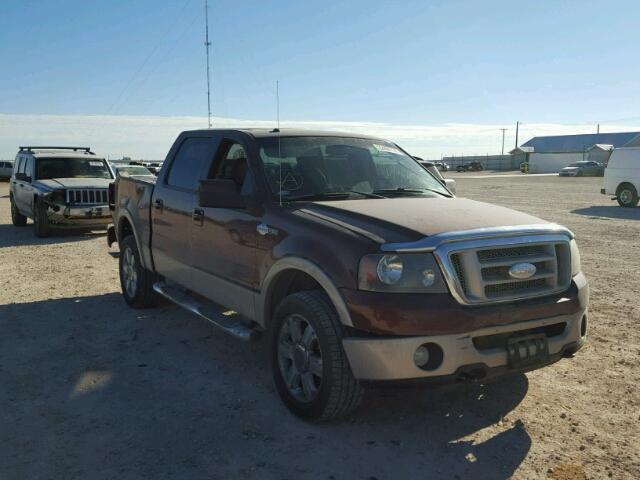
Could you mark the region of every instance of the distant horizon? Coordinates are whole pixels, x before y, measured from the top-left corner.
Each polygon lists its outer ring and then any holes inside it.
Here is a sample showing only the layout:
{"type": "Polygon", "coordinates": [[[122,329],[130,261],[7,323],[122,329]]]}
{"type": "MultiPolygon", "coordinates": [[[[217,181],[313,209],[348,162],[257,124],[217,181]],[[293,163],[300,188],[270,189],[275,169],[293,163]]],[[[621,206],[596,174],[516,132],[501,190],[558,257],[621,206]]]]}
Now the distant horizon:
{"type": "MultiPolygon", "coordinates": [[[[56,115],[10,114],[0,113],[0,159],[13,159],[20,145],[38,144],[90,146],[95,152],[106,157],[158,160],[164,159],[170,146],[182,130],[207,129],[207,116],[117,115],[56,115]]],[[[508,128],[505,137],[505,154],[515,147],[515,124],[444,123],[440,124],[400,124],[376,122],[293,120],[280,119],[281,128],[297,128],[349,132],[385,138],[395,142],[414,155],[435,160],[447,156],[500,154],[502,143],[501,128],[508,128]]],[[[518,146],[536,136],[585,134],[595,134],[597,126],[585,124],[521,123],[519,130],[518,146]]],[[[255,120],[213,117],[213,128],[275,128],[276,120],[255,120]]],[[[640,124],[600,124],[600,133],[640,131],[640,124]]]]}

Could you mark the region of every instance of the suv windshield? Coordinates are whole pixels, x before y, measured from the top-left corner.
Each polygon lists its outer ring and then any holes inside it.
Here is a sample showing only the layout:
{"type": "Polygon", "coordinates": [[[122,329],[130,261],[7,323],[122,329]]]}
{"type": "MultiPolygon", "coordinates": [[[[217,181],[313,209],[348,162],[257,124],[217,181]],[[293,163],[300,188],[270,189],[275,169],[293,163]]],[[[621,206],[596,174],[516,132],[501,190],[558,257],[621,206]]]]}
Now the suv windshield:
{"type": "Polygon", "coordinates": [[[111,173],[103,159],[87,158],[57,158],[38,158],[36,162],[36,178],[41,180],[59,178],[103,178],[107,179],[112,178],[111,173]]]}
{"type": "Polygon", "coordinates": [[[380,198],[386,196],[450,196],[449,191],[416,161],[392,143],[373,139],[333,137],[282,137],[257,139],[259,156],[272,191],[276,196],[281,192],[284,199],[288,200],[322,198],[340,199],[349,198],[353,195],[364,198],[380,198]]]}

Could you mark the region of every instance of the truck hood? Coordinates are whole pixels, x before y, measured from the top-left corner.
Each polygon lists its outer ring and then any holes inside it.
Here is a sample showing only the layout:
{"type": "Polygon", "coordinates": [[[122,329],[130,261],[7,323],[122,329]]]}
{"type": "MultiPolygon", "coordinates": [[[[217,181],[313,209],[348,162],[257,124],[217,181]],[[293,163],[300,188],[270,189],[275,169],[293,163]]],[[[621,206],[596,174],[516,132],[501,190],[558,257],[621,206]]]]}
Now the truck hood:
{"type": "Polygon", "coordinates": [[[108,188],[109,183],[113,182],[113,179],[91,178],[60,178],[54,179],[37,180],[38,183],[45,186],[53,189],[68,188],[108,188]]]}
{"type": "Polygon", "coordinates": [[[482,228],[539,224],[549,223],[537,217],[503,207],[462,198],[396,198],[394,199],[373,199],[314,202],[307,204],[300,209],[300,213],[332,222],[373,239],[381,243],[411,241],[441,233],[482,228]]]}

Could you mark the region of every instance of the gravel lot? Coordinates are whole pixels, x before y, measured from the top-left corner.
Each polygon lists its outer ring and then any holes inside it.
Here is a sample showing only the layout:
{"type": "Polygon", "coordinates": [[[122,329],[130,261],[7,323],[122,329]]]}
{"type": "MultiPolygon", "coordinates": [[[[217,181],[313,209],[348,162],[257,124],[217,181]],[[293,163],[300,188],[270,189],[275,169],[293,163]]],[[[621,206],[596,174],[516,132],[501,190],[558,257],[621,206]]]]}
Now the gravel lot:
{"type": "Polygon", "coordinates": [[[458,180],[459,195],[509,206],[566,225],[576,233],[582,253],[582,266],[590,281],[592,292],[589,343],[578,355],[543,370],[482,385],[402,390],[384,389],[368,393],[362,408],[349,420],[317,426],[304,423],[288,414],[272,387],[264,344],[247,345],[222,335],[207,324],[173,306],[143,311],[130,310],[120,298],[116,262],[108,253],[104,233],[62,235],[47,239],[34,238],[31,227],[19,229],[10,225],[8,183],[0,183],[0,479],[259,478],[384,479],[417,478],[531,479],[640,478],[640,368],[640,302],[639,209],[625,210],[599,193],[601,179],[544,177],[465,178],[465,174],[449,174],[458,180]]]}

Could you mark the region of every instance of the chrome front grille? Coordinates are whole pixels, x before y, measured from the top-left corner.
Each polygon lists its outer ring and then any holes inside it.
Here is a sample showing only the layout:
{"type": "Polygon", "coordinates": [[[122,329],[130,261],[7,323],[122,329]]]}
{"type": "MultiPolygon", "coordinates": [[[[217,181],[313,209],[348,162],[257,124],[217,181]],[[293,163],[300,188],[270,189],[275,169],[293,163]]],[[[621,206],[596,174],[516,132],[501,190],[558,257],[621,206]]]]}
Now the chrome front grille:
{"type": "Polygon", "coordinates": [[[108,203],[108,189],[66,189],[66,203],[73,205],[91,205],[98,204],[102,205],[108,203]]]}
{"type": "Polygon", "coordinates": [[[567,289],[571,281],[571,266],[569,238],[561,236],[545,237],[533,237],[490,239],[453,243],[437,249],[435,252],[444,268],[449,286],[460,301],[466,304],[479,304],[518,300],[553,294],[567,289]],[[529,264],[535,266],[535,273],[525,278],[514,278],[509,269],[518,264],[529,264]]]}

